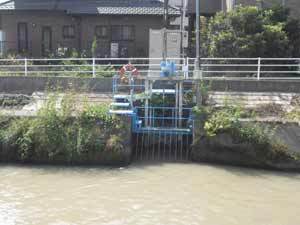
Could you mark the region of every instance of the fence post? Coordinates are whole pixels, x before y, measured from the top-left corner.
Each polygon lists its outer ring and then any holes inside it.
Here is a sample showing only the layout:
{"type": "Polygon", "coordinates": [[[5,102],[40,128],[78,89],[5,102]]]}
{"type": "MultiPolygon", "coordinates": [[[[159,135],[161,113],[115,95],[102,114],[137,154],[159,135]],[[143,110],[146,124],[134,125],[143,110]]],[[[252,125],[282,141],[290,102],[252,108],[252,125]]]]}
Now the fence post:
{"type": "Polygon", "coordinates": [[[186,60],[186,66],[187,70],[186,68],[186,73],[185,78],[188,79],[189,77],[189,57],[187,57],[186,60]]]}
{"type": "Polygon", "coordinates": [[[261,66],[261,59],[259,56],[258,60],[258,64],[257,73],[257,80],[260,80],[261,66]]]}
{"type": "Polygon", "coordinates": [[[95,58],[93,58],[93,63],[92,68],[93,78],[97,77],[96,76],[95,65],[95,58]]]}
{"type": "Polygon", "coordinates": [[[24,58],[24,73],[26,77],[28,74],[28,65],[27,58],[24,58]]]}

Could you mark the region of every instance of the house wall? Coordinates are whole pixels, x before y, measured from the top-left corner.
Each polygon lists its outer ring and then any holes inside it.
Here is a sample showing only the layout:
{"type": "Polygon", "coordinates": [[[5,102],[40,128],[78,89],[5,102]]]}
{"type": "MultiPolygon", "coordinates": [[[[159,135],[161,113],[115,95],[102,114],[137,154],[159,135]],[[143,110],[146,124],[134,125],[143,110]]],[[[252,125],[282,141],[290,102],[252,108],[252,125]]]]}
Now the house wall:
{"type": "Polygon", "coordinates": [[[62,13],[36,12],[7,12],[2,14],[2,29],[5,33],[7,44],[6,50],[14,51],[18,51],[18,23],[23,22],[27,23],[28,31],[28,42],[29,52],[31,52],[33,56],[41,56],[42,50],[42,26],[50,26],[52,29],[52,49],[55,49],[59,46],[73,46],[77,48],[77,44],[76,39],[64,39],[63,37],[62,30],[64,25],[76,25],[75,21],[72,17],[65,15],[62,13]]]}
{"type": "MultiPolygon", "coordinates": [[[[147,57],[149,54],[149,34],[150,28],[157,29],[162,28],[162,17],[154,16],[86,16],[82,18],[82,49],[90,49],[92,42],[94,38],[95,31],[95,27],[103,25],[109,27],[117,25],[129,25],[127,26],[135,25],[135,40],[129,43],[130,48],[129,49],[129,55],[139,57],[147,57]]],[[[100,39],[98,42],[99,48],[104,47],[110,47],[106,45],[107,42],[110,46],[110,34],[108,39],[100,39]]]]}
{"type": "Polygon", "coordinates": [[[264,0],[260,2],[256,0],[235,0],[235,3],[238,4],[250,5],[254,5],[261,6],[261,5],[270,6],[273,4],[280,4],[284,1],[280,0],[264,0]]]}
{"type": "MultiPolygon", "coordinates": [[[[224,0],[200,0],[200,11],[202,15],[211,15],[216,13],[217,12],[222,10],[222,1],[224,0]]],[[[196,0],[188,0],[188,13],[191,14],[195,14],[196,12],[196,0]]]]}
{"type": "MultiPolygon", "coordinates": [[[[19,21],[27,23],[28,29],[29,51],[33,57],[40,57],[42,54],[42,26],[50,26],[52,29],[52,50],[55,50],[59,47],[64,47],[75,48],[81,50],[86,50],[90,51],[95,34],[95,26],[100,25],[105,25],[109,27],[113,25],[131,25],[135,26],[135,39],[130,46],[132,46],[129,50],[130,57],[139,56],[148,57],[149,41],[149,32],[150,28],[157,29],[162,26],[162,18],[158,16],[87,16],[74,16],[68,15],[63,12],[35,11],[21,11],[17,12],[8,11],[4,12],[1,12],[2,29],[5,33],[6,46],[6,50],[18,51],[18,34],[17,29],[19,21]],[[73,25],[75,28],[76,37],[72,39],[63,37],[63,25],[73,25]]],[[[110,48],[110,37],[106,42],[99,42],[106,46],[98,46],[101,47],[110,48]]]]}

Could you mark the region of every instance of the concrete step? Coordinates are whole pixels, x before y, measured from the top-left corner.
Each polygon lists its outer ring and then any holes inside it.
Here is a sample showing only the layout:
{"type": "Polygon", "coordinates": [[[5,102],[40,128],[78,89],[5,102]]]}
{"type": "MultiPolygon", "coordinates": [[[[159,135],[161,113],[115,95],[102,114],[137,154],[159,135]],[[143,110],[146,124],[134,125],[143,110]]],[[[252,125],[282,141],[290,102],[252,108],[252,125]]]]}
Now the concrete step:
{"type": "Polygon", "coordinates": [[[209,94],[220,95],[228,95],[235,96],[233,95],[242,96],[293,96],[298,95],[300,94],[294,93],[288,93],[270,92],[226,92],[214,91],[210,91],[209,94]]]}
{"type": "Polygon", "coordinates": [[[209,100],[210,99],[216,101],[225,101],[223,100],[232,101],[269,101],[267,102],[271,101],[276,102],[274,101],[281,102],[290,102],[292,101],[292,97],[291,99],[283,99],[275,97],[271,97],[267,98],[266,97],[262,98],[258,96],[254,98],[236,97],[237,98],[226,96],[210,96],[209,100]]]}
{"type": "Polygon", "coordinates": [[[122,115],[131,115],[135,112],[132,110],[109,110],[110,115],[111,114],[122,115]]]}
{"type": "Polygon", "coordinates": [[[122,103],[118,102],[114,102],[110,104],[110,106],[117,107],[130,107],[130,103],[122,103]]]}
{"type": "Polygon", "coordinates": [[[208,102],[212,104],[215,103],[225,104],[225,103],[229,104],[232,103],[239,104],[237,103],[244,104],[251,104],[255,105],[264,104],[271,104],[269,103],[277,104],[281,104],[286,105],[284,104],[289,104],[292,102],[288,101],[284,101],[264,100],[263,101],[258,99],[254,100],[249,100],[231,99],[214,99],[210,98],[208,102]]]}
{"type": "Polygon", "coordinates": [[[281,93],[267,92],[263,93],[259,92],[223,92],[209,92],[209,96],[208,103],[217,107],[221,107],[225,105],[225,103],[228,104],[240,104],[246,107],[250,107],[253,108],[258,107],[261,105],[268,105],[272,104],[281,105],[287,107],[291,107],[293,102],[295,98],[300,97],[300,94],[292,93],[281,93]]]}
{"type": "Polygon", "coordinates": [[[115,95],[112,97],[116,100],[124,100],[122,99],[126,100],[131,96],[127,95],[115,95]]]}
{"type": "Polygon", "coordinates": [[[211,96],[214,96],[216,98],[222,98],[226,97],[228,98],[232,98],[237,99],[235,98],[246,99],[253,99],[257,98],[264,99],[271,99],[269,98],[276,99],[282,99],[289,100],[293,98],[293,96],[281,96],[273,95],[265,96],[267,95],[262,96],[258,95],[248,95],[250,96],[244,95],[238,95],[222,94],[216,94],[212,93],[211,96]]]}

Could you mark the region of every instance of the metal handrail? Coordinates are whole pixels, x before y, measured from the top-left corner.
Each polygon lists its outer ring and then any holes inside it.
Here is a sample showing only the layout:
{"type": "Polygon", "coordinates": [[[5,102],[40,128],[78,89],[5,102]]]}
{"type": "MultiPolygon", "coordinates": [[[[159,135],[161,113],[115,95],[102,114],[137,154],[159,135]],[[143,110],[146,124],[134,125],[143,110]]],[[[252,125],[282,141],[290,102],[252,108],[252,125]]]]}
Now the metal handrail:
{"type": "MultiPolygon", "coordinates": [[[[114,74],[123,66],[122,61],[125,63],[130,62],[136,66],[143,76],[147,76],[160,73],[160,62],[163,58],[38,58],[26,58],[22,59],[19,58],[15,59],[0,59],[0,75],[26,75],[24,76],[42,74],[42,76],[77,76],[77,74],[86,74],[86,76],[95,77],[100,73],[107,74],[114,74]],[[105,66],[111,66],[112,70],[106,70],[105,66]],[[65,66],[62,62],[66,63],[65,66]]],[[[200,70],[202,75],[201,78],[208,79],[254,79],[258,80],[271,79],[300,79],[300,58],[259,58],[202,58],[200,70]]],[[[169,61],[176,61],[178,76],[183,76],[189,79],[194,77],[195,68],[195,58],[177,58],[168,58],[169,61]]]]}

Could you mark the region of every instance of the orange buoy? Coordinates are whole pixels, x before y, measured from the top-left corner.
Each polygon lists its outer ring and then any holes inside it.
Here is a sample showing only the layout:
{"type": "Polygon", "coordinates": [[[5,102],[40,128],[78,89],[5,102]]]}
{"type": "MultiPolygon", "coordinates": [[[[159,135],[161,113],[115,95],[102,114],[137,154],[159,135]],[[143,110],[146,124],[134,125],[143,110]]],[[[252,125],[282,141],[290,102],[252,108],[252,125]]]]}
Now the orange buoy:
{"type": "Polygon", "coordinates": [[[129,63],[130,64],[125,65],[121,68],[119,72],[120,78],[123,83],[128,83],[128,77],[126,76],[126,72],[131,72],[133,76],[138,76],[139,74],[139,72],[136,67],[133,66],[133,65],[129,63]]]}

